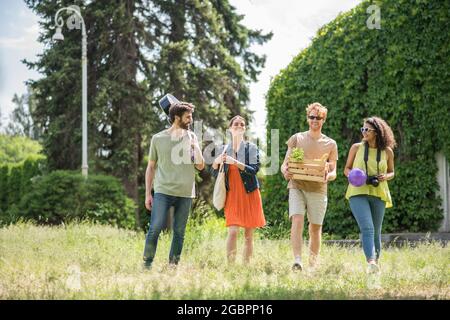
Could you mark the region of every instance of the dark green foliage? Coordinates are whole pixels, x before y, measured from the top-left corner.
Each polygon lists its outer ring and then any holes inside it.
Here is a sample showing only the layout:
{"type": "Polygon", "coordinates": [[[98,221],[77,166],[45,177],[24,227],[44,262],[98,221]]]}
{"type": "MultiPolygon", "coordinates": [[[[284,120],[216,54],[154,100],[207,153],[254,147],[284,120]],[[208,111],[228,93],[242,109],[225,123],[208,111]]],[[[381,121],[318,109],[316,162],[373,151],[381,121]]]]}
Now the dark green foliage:
{"type": "MultiPolygon", "coordinates": [[[[337,141],[339,154],[338,169],[338,179],[329,184],[329,203],[323,231],[344,237],[357,232],[357,227],[344,196],[347,185],[343,170],[350,146],[361,139],[358,129],[362,124],[364,117],[376,115],[385,119],[392,128],[399,146],[395,151],[395,179],[389,183],[394,207],[386,211],[383,232],[404,231],[414,232],[436,230],[442,217],[441,201],[437,195],[439,186],[436,177],[435,153],[441,151],[450,159],[450,24],[450,2],[427,0],[420,1],[398,0],[383,0],[375,3],[381,8],[381,29],[368,29],[366,22],[369,16],[365,11],[372,2],[365,2],[321,28],[310,47],[301,52],[273,81],[267,96],[268,128],[278,128],[280,132],[280,162],[284,157],[286,149],[285,141],[296,132],[307,130],[305,107],[316,100],[329,108],[328,117],[322,132],[337,141]]],[[[276,235],[286,233],[289,223],[287,217],[287,184],[279,174],[267,177],[264,192],[264,206],[269,225],[275,227],[276,235]]]]}
{"type": "Polygon", "coordinates": [[[18,163],[11,163],[0,166],[0,224],[14,220],[13,216],[18,215],[17,208],[22,197],[29,192],[31,187],[33,178],[34,178],[46,172],[46,161],[42,157],[31,155],[25,160],[18,163]]]}
{"type": "Polygon", "coordinates": [[[135,207],[133,201],[126,196],[120,181],[111,176],[91,175],[86,181],[80,173],[65,171],[55,171],[47,175],[36,178],[31,185],[30,190],[21,200],[17,210],[20,217],[44,224],[58,224],[75,220],[88,220],[115,225],[119,227],[134,228],[134,211],[135,207]]]}
{"type": "Polygon", "coordinates": [[[11,168],[8,177],[8,206],[12,205],[13,204],[17,204],[20,200],[22,193],[22,187],[23,185],[22,180],[23,172],[23,167],[21,166],[16,166],[11,168]]]}
{"type": "MultiPolygon", "coordinates": [[[[151,136],[168,125],[158,106],[158,101],[165,93],[172,93],[178,98],[196,104],[195,118],[203,120],[206,127],[224,128],[229,115],[239,113],[250,116],[246,106],[249,99],[249,83],[255,80],[264,64],[265,58],[252,52],[251,45],[265,43],[271,36],[256,30],[251,30],[240,24],[243,17],[238,15],[226,0],[199,1],[195,0],[164,1],[154,0],[87,1],[77,0],[64,1],[40,0],[25,0],[26,4],[40,17],[41,32],[39,41],[45,45],[45,50],[37,61],[25,61],[28,67],[40,71],[43,78],[30,82],[36,102],[32,114],[36,125],[43,130],[42,137],[44,152],[47,156],[50,169],[74,170],[79,168],[81,161],[81,69],[80,65],[81,47],[81,31],[63,29],[65,41],[56,43],[51,39],[54,33],[54,15],[58,9],[73,4],[78,5],[85,20],[88,40],[88,104],[89,162],[90,172],[103,173],[119,177],[128,193],[140,206],[144,203],[139,200],[139,186],[144,185],[142,165],[143,155],[147,153],[151,136]]],[[[136,222],[142,220],[138,214],[144,210],[141,206],[136,212],[136,222]]],[[[66,19],[70,14],[63,14],[61,18],[66,19]]]]}
{"type": "Polygon", "coordinates": [[[35,176],[41,175],[45,170],[45,159],[36,159],[31,157],[19,164],[11,165],[13,164],[0,166],[0,189],[2,194],[1,199],[2,206],[0,207],[5,211],[11,205],[18,204],[22,196],[28,192],[30,188],[32,180],[35,176]]]}
{"type": "Polygon", "coordinates": [[[8,166],[4,165],[0,167],[0,211],[5,211],[7,207],[8,201],[8,166]]]}

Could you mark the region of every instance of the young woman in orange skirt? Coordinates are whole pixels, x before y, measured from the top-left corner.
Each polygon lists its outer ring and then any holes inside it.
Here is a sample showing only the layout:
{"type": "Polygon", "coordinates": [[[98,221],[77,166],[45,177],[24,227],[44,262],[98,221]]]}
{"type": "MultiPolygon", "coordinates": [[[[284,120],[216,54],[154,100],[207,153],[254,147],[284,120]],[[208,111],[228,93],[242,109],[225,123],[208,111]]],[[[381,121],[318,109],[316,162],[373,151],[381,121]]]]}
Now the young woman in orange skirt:
{"type": "Polygon", "coordinates": [[[253,252],[253,233],[255,228],[263,227],[266,223],[263,211],[261,196],[259,188],[259,182],[256,176],[260,165],[258,148],[255,144],[244,141],[244,136],[246,128],[246,123],[244,118],[238,115],[231,119],[229,129],[232,136],[232,142],[222,148],[220,156],[216,158],[212,166],[214,174],[216,177],[220,166],[223,162],[225,175],[225,181],[227,192],[226,201],[224,209],[226,224],[228,228],[227,247],[227,257],[229,262],[234,262],[236,257],[237,240],[239,232],[239,228],[244,228],[245,239],[244,250],[244,262],[248,264],[253,252]]]}

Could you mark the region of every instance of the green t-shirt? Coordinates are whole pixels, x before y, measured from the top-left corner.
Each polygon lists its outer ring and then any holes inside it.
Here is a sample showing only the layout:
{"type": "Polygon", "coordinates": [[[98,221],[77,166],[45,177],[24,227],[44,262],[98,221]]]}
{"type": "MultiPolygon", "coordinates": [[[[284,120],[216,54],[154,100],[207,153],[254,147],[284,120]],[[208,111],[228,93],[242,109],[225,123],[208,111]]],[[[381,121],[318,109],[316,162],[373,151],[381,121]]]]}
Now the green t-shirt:
{"type": "Polygon", "coordinates": [[[149,155],[149,160],[156,161],[156,171],[153,183],[155,193],[162,193],[167,195],[191,198],[195,198],[195,169],[194,164],[191,159],[191,146],[189,137],[186,135],[181,138],[172,138],[168,131],[164,130],[156,134],[152,137],[149,155]]]}

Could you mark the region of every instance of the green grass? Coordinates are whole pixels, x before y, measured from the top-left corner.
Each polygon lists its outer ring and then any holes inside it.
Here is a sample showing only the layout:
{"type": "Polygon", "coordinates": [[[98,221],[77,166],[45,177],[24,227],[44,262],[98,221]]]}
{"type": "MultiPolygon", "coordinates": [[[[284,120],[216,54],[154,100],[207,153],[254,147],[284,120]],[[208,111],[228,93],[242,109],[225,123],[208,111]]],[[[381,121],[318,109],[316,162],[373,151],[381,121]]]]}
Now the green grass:
{"type": "MultiPolygon", "coordinates": [[[[240,255],[237,263],[231,266],[226,263],[225,250],[226,229],[223,220],[212,218],[202,225],[189,224],[181,263],[176,269],[167,265],[170,242],[169,234],[163,234],[160,240],[153,270],[147,271],[142,270],[142,256],[145,234],[111,227],[84,223],[80,223],[57,227],[44,227],[26,223],[21,223],[0,229],[0,299],[450,299],[450,249],[436,244],[421,245],[415,248],[404,247],[384,250],[381,263],[382,273],[379,278],[368,277],[361,248],[342,248],[323,245],[320,266],[313,272],[293,273],[290,269],[292,261],[289,240],[274,240],[256,239],[254,257],[250,265],[244,265],[240,255]],[[379,288],[373,288],[372,282],[378,282],[379,288]]],[[[242,241],[238,248],[242,253],[242,241]]],[[[307,261],[307,253],[302,257],[307,261]]]]}

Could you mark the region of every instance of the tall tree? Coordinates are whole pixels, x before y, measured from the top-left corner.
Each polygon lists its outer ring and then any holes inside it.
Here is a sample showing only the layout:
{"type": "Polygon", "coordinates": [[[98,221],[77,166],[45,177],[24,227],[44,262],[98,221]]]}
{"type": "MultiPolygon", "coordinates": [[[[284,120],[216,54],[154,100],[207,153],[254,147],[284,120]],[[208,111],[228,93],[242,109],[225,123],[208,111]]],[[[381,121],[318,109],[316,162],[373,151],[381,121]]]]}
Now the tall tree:
{"type": "Polygon", "coordinates": [[[255,80],[265,62],[265,57],[251,53],[250,46],[255,43],[262,44],[271,38],[272,34],[264,34],[260,31],[250,30],[240,23],[243,17],[236,14],[235,9],[225,0],[204,1],[198,0],[184,0],[172,1],[157,0],[146,2],[146,5],[140,8],[140,14],[146,18],[148,29],[146,46],[151,49],[150,54],[144,56],[147,62],[148,72],[146,72],[148,79],[157,79],[156,92],[160,95],[170,91],[180,98],[194,102],[201,118],[207,126],[223,128],[229,115],[238,113],[249,117],[249,111],[245,106],[249,99],[248,83],[255,80]]]}
{"type": "MultiPolygon", "coordinates": [[[[64,30],[65,41],[56,44],[51,41],[54,30],[54,15],[59,8],[73,4],[78,5],[85,20],[88,37],[88,111],[90,168],[115,175],[121,178],[129,195],[138,202],[138,187],[143,184],[142,159],[148,147],[150,136],[167,125],[157,106],[158,99],[169,91],[180,99],[191,101],[197,106],[196,114],[207,127],[223,128],[230,114],[240,113],[249,117],[249,113],[245,105],[249,98],[248,89],[249,82],[255,80],[266,59],[251,52],[250,47],[255,42],[261,44],[270,39],[271,35],[251,30],[240,24],[241,18],[227,1],[169,0],[70,1],[24,0],[40,17],[41,33],[39,39],[47,48],[36,62],[24,61],[28,66],[45,74],[41,80],[29,81],[36,93],[35,119],[43,128],[43,145],[51,167],[57,169],[78,169],[81,161],[81,103],[80,32],[64,30]]],[[[140,222],[138,209],[135,221],[140,222]]]]}
{"type": "Polygon", "coordinates": [[[9,123],[6,128],[6,133],[10,135],[16,135],[25,136],[30,138],[34,140],[38,140],[40,135],[39,128],[35,125],[32,117],[32,113],[34,105],[32,91],[28,87],[27,93],[20,95],[14,94],[12,101],[15,105],[15,107],[11,114],[9,123]]]}

